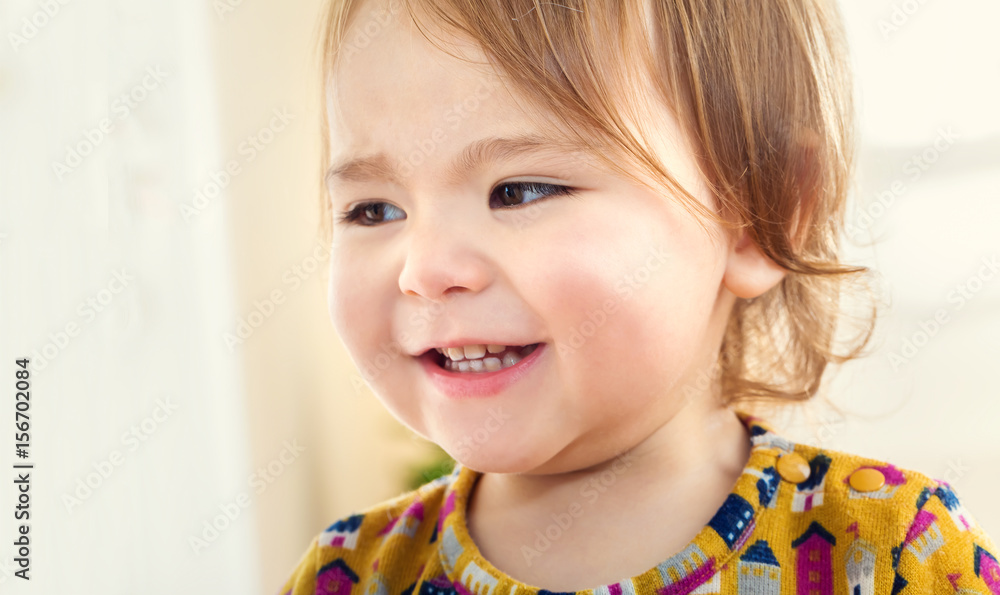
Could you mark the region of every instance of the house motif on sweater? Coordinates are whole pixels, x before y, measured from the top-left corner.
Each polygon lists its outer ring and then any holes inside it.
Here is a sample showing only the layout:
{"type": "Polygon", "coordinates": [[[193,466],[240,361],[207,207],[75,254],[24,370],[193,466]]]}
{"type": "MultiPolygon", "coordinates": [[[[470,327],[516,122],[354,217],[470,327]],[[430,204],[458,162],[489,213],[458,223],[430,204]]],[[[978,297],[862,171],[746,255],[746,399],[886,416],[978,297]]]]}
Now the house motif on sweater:
{"type": "Polygon", "coordinates": [[[776,593],[865,595],[875,593],[876,584],[889,595],[916,595],[941,591],[1000,595],[1000,573],[995,542],[979,526],[952,486],[912,470],[900,469],[887,462],[792,442],[776,433],[761,420],[739,412],[750,442],[750,455],[742,473],[720,507],[687,545],[643,573],[573,592],[550,590],[524,583],[496,568],[480,551],[468,531],[467,504],[481,473],[459,464],[449,474],[399,496],[336,520],[316,536],[277,595],[695,595],[703,594],[754,595],[776,593]],[[776,470],[779,457],[793,453],[808,463],[808,478],[793,483],[776,470]],[[876,470],[886,481],[867,492],[856,490],[848,480],[859,469],[876,470]]]}
{"type": "Polygon", "coordinates": [[[844,477],[843,481],[848,487],[850,498],[865,498],[888,499],[892,497],[898,488],[906,483],[906,477],[901,471],[891,464],[884,465],[863,465],[854,470],[857,471],[863,469],[873,469],[879,471],[885,478],[885,482],[883,486],[876,490],[868,492],[859,492],[849,485],[850,476],[844,477]]]}
{"type": "Polygon", "coordinates": [[[980,577],[988,587],[993,595],[1000,595],[1000,566],[995,556],[988,551],[977,544],[974,549],[974,571],[977,577],[980,577]]]}
{"type": "Polygon", "coordinates": [[[876,550],[874,545],[861,538],[855,538],[851,543],[847,551],[845,559],[845,567],[849,592],[853,595],[875,595],[875,572],[876,550]]]}
{"type": "Polygon", "coordinates": [[[944,538],[939,526],[935,515],[927,510],[919,510],[905,540],[906,550],[914,553],[919,560],[923,562],[944,545],[944,538]]]}
{"type": "Polygon", "coordinates": [[[836,538],[817,522],[813,521],[802,535],[792,542],[792,547],[798,549],[796,558],[797,590],[800,595],[833,595],[833,585],[832,548],[836,543],[836,538]]]}
{"type": "Polygon", "coordinates": [[[738,591],[740,595],[780,595],[781,580],[781,568],[766,540],[758,540],[748,547],[741,557],[738,566],[738,591]]]}
{"type": "Polygon", "coordinates": [[[319,542],[321,546],[342,548],[351,550],[356,547],[360,528],[364,515],[357,514],[344,519],[336,521],[319,536],[319,542]]]}
{"type": "MultiPolygon", "coordinates": [[[[947,509],[952,521],[956,527],[961,530],[966,530],[970,527],[969,514],[960,503],[957,497],[947,484],[938,487],[934,490],[933,495],[939,498],[947,509]]],[[[929,489],[922,493],[921,498],[932,496],[929,489]]],[[[924,505],[922,501],[918,498],[917,507],[924,505]]]]}
{"type": "Polygon", "coordinates": [[[826,476],[831,460],[826,454],[819,453],[809,461],[810,471],[809,478],[798,484],[792,500],[792,512],[806,512],[823,503],[823,492],[826,476]]]}

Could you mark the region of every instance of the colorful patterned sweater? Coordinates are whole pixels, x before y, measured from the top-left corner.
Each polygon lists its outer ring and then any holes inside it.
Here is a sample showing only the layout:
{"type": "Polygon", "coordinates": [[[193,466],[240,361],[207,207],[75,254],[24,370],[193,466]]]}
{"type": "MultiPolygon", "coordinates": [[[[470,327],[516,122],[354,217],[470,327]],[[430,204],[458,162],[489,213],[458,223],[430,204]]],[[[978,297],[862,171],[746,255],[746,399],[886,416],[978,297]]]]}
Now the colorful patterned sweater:
{"type": "MultiPolygon", "coordinates": [[[[791,442],[773,432],[762,420],[738,413],[752,436],[751,454],[742,475],[712,519],[686,548],[638,576],[576,592],[591,595],[719,593],[749,595],[774,594],[827,595],[836,594],[1000,593],[1000,571],[996,546],[962,505],[949,484],[879,461],[791,442]]],[[[452,473],[405,494],[334,522],[314,539],[279,594],[384,595],[546,595],[554,592],[522,583],[500,571],[484,558],[468,533],[465,514],[467,498],[480,473],[458,464],[452,473]]]]}

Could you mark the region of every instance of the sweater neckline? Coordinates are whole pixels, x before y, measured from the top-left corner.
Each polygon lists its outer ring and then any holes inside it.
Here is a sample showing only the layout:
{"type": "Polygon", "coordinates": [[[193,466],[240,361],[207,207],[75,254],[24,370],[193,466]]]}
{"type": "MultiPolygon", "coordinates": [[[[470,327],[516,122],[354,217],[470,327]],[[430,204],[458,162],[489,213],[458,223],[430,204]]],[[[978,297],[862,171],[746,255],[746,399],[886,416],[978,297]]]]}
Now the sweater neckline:
{"type": "MultiPolygon", "coordinates": [[[[775,469],[778,450],[791,451],[794,445],[773,432],[771,426],[763,420],[741,411],[735,411],[751,437],[750,456],[741,474],[726,499],[711,519],[681,551],[636,576],[624,578],[617,582],[564,593],[568,595],[587,592],[596,595],[620,595],[640,592],[642,586],[663,584],[662,595],[688,593],[704,583],[719,579],[719,572],[751,536],[757,523],[774,496],[780,479],[775,469]]],[[[477,593],[485,586],[490,586],[487,592],[526,595],[565,595],[518,581],[495,567],[483,556],[469,534],[466,517],[468,498],[475,483],[483,474],[457,463],[445,492],[445,502],[438,517],[437,536],[440,540],[439,555],[448,580],[469,593],[477,593]]]]}

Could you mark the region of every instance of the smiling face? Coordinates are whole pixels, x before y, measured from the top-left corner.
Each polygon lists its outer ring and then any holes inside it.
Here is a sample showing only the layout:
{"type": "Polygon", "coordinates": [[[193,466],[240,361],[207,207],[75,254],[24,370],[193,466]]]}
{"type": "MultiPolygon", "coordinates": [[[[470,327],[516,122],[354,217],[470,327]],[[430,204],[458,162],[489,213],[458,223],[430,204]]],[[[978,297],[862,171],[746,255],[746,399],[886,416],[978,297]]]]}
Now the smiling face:
{"type": "MultiPolygon", "coordinates": [[[[329,180],[334,219],[353,209],[354,221],[335,221],[331,258],[330,313],[336,330],[374,392],[396,418],[470,468],[488,472],[548,473],[591,466],[643,441],[686,407],[709,406],[710,398],[687,402],[685,389],[699,388],[699,377],[714,361],[735,293],[747,293],[741,266],[748,262],[718,228],[709,225],[711,236],[675,199],[617,175],[591,154],[556,140],[549,117],[526,109],[473,46],[461,46],[477,63],[462,62],[434,47],[399,13],[380,30],[376,41],[344,61],[335,78],[329,107],[332,164],[383,153],[385,160],[349,168],[329,180]],[[528,365],[505,372],[508,384],[490,397],[456,399],[442,388],[443,371],[428,371],[427,358],[416,357],[430,348],[458,343],[541,344],[528,365]]],[[[677,125],[663,110],[660,157],[677,179],[705,204],[715,208],[677,125]]]]}

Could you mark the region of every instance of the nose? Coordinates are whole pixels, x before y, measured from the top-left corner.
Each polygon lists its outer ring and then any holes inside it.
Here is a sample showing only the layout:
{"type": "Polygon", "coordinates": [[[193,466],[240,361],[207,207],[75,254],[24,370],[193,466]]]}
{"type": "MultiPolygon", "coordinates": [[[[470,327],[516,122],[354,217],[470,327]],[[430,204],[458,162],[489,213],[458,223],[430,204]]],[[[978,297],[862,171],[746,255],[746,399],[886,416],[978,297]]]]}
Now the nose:
{"type": "Polygon", "coordinates": [[[492,277],[492,260],[482,237],[470,228],[456,229],[456,222],[443,221],[436,224],[410,228],[412,233],[404,263],[399,278],[399,288],[404,295],[421,297],[433,301],[444,301],[457,292],[480,292],[490,284],[492,277]]]}

